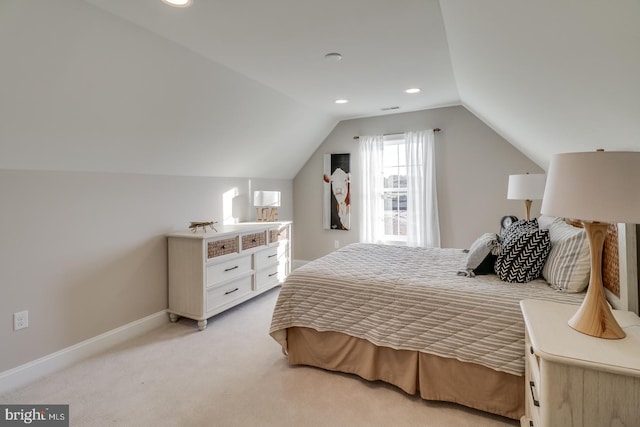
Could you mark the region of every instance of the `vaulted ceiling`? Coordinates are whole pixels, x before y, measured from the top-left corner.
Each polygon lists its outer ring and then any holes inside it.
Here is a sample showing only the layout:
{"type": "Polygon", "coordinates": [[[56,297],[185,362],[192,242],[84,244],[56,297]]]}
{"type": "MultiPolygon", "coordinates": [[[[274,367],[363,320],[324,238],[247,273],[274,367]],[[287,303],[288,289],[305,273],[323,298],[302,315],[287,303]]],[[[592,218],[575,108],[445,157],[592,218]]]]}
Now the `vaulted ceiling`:
{"type": "Polygon", "coordinates": [[[340,120],[456,105],[463,105],[544,169],[552,153],[571,151],[640,149],[640,3],[636,0],[542,0],[531,2],[508,0],[269,0],[194,0],[189,8],[173,8],[158,0],[69,0],[63,1],[13,0],[0,3],[0,49],[5,65],[0,90],[5,100],[0,104],[0,167],[280,178],[292,178],[340,120]],[[326,53],[341,53],[339,62],[326,59],[326,53]],[[416,95],[403,92],[415,86],[423,90],[416,95]],[[348,104],[335,104],[336,99],[348,99],[348,104]]]}

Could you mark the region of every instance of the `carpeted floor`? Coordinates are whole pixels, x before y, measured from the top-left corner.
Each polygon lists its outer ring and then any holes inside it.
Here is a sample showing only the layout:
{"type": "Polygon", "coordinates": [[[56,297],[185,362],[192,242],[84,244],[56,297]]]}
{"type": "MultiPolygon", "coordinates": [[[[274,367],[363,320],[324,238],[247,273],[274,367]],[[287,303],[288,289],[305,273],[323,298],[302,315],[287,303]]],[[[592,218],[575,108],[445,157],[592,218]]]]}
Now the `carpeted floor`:
{"type": "Polygon", "coordinates": [[[268,335],[271,313],[278,294],[278,288],[211,319],[205,331],[199,332],[195,322],[187,319],[163,326],[142,337],[130,341],[31,384],[0,396],[1,403],[48,404],[70,404],[71,426],[283,426],[329,426],[333,427],[382,426],[467,426],[471,427],[520,425],[515,421],[489,415],[452,404],[427,402],[380,382],[368,382],[354,376],[327,372],[314,368],[289,366],[275,341],[268,335]]]}

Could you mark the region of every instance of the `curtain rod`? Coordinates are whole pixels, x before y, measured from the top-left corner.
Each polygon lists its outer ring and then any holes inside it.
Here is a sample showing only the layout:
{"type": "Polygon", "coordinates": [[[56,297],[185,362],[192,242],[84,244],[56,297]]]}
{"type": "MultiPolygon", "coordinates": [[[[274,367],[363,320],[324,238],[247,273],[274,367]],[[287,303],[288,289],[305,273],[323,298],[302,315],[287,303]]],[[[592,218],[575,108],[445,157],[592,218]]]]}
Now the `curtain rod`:
{"type": "MultiPolygon", "coordinates": [[[[389,134],[383,134],[383,136],[390,136],[397,135],[401,135],[404,133],[391,133],[389,134]]],[[[434,128],[433,131],[435,132],[439,132],[442,130],[439,128],[434,128]]],[[[357,140],[361,137],[357,136],[354,136],[353,139],[355,140],[357,140]]]]}

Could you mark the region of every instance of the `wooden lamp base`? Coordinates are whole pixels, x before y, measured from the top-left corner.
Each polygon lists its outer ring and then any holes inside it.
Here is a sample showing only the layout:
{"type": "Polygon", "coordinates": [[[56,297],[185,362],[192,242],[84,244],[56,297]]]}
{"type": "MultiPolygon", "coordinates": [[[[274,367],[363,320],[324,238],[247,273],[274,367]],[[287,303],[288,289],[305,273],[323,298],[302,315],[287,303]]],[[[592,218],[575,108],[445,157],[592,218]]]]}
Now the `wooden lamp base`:
{"type": "Polygon", "coordinates": [[[530,214],[531,210],[532,200],[526,199],[525,201],[524,199],[525,213],[525,217],[526,221],[529,221],[530,219],[530,214]]]}
{"type": "Polygon", "coordinates": [[[613,339],[620,339],[627,336],[615,319],[607,302],[602,281],[602,259],[603,249],[609,223],[591,222],[583,221],[589,242],[591,258],[591,269],[589,286],[582,304],[576,313],[568,322],[569,326],[582,333],[600,338],[613,339]]]}

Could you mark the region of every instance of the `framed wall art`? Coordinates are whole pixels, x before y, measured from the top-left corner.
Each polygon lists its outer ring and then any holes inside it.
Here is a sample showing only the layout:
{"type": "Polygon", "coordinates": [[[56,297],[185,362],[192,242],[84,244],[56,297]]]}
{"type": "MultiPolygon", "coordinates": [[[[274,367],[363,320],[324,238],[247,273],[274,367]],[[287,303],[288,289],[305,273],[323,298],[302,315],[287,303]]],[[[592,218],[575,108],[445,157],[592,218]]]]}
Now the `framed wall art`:
{"type": "Polygon", "coordinates": [[[323,224],[325,229],[342,230],[350,230],[350,153],[345,154],[325,154],[324,159],[324,169],[323,180],[324,190],[323,195],[324,199],[323,204],[323,224]]]}

